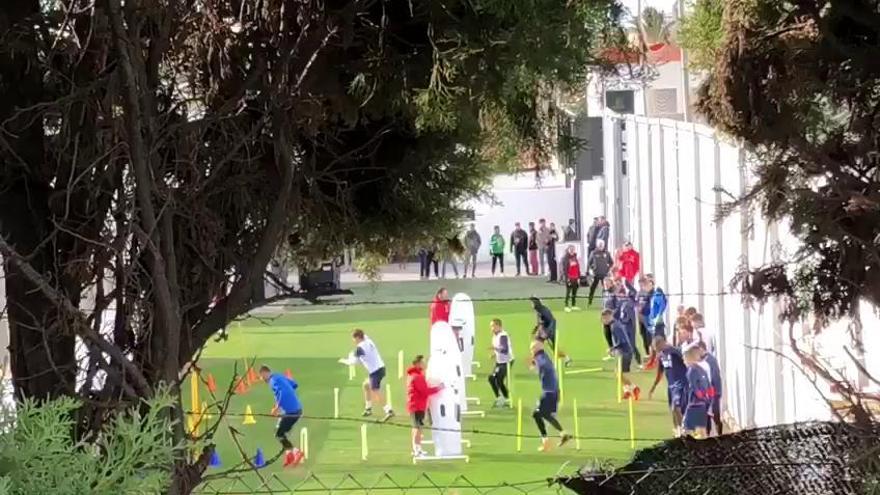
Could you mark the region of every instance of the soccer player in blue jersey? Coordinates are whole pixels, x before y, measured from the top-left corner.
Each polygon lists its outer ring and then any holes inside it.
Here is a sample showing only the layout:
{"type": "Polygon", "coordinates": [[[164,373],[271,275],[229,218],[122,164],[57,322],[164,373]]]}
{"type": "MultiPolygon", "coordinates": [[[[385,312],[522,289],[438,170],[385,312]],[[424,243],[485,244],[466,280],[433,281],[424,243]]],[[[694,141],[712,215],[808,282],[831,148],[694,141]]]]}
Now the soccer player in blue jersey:
{"type": "Polygon", "coordinates": [[[705,342],[701,342],[697,345],[703,350],[703,362],[708,366],[712,388],[714,392],[709,410],[710,421],[707,424],[707,434],[711,435],[713,432],[713,423],[715,428],[714,431],[716,435],[723,435],[723,424],[720,407],[723,388],[721,376],[720,366],[716,357],[711,353],[707,351],[705,342]]]}
{"type": "Polygon", "coordinates": [[[554,316],[548,307],[543,304],[539,298],[533,296],[530,298],[537,317],[537,325],[533,333],[535,338],[545,343],[548,342],[558,357],[563,359],[564,366],[570,366],[572,359],[562,349],[556,347],[556,332],[557,322],[554,316]]]}
{"type": "Polygon", "coordinates": [[[714,394],[709,374],[700,364],[703,357],[703,351],[699,346],[693,345],[684,352],[684,358],[687,365],[688,395],[688,401],[683,420],[683,428],[685,433],[697,438],[705,438],[708,419],[708,413],[714,394]]]}
{"type": "Polygon", "coordinates": [[[287,377],[280,373],[272,373],[269,367],[264,365],[260,369],[261,378],[268,383],[273,393],[276,405],[283,415],[278,422],[275,435],[285,450],[284,467],[298,464],[302,460],[303,454],[299,449],[294,448],[286,436],[302,416],[302,405],[297,395],[298,383],[292,379],[287,377]]]}
{"type": "Polygon", "coordinates": [[[675,435],[680,435],[683,416],[687,405],[687,368],[680,350],[668,343],[664,336],[658,335],[653,338],[652,346],[659,363],[655,380],[649,392],[649,399],[653,396],[654,391],[664,376],[666,377],[668,403],[672,417],[675,435]]]}
{"type": "Polygon", "coordinates": [[[539,340],[534,340],[530,347],[533,365],[538,371],[542,392],[533,416],[543,441],[538,450],[547,452],[550,448],[545,422],[550,423],[560,434],[559,446],[563,445],[573,438],[567,434],[560,424],[556,416],[558,408],[559,394],[559,385],[552,358],[545,352],[543,343],[539,340]]]}
{"type": "Polygon", "coordinates": [[[617,320],[615,312],[605,309],[601,315],[603,325],[611,325],[612,333],[613,346],[609,353],[616,356],[620,359],[621,371],[621,379],[623,386],[623,398],[628,399],[632,396],[634,400],[640,400],[640,389],[632,383],[629,377],[633,355],[634,345],[631,339],[629,331],[623,322],[617,320]]]}

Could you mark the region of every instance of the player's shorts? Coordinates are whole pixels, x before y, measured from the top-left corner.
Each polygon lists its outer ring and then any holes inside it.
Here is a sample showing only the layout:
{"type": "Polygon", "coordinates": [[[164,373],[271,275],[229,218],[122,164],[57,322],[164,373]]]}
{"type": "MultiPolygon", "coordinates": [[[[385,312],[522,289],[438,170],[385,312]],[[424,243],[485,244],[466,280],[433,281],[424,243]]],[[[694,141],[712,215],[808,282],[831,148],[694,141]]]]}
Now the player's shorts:
{"type": "Polygon", "coordinates": [[[294,413],[286,413],[283,417],[279,418],[275,435],[277,439],[285,438],[300,418],[302,414],[302,411],[294,413]]]}
{"type": "Polygon", "coordinates": [[[677,410],[684,414],[686,407],[686,391],[684,387],[680,385],[673,385],[668,387],[668,402],[670,410],[677,410]]]}
{"type": "Polygon", "coordinates": [[[413,428],[420,428],[424,427],[424,422],[426,414],[425,411],[415,411],[410,414],[413,428]]]}
{"type": "Polygon", "coordinates": [[[542,392],[537,405],[536,411],[545,416],[548,416],[556,413],[558,408],[558,393],[554,392],[542,392]]]}
{"type": "Polygon", "coordinates": [[[631,365],[633,357],[633,353],[627,353],[623,354],[620,354],[621,365],[621,369],[622,373],[629,373],[631,369],[631,365]]]}
{"type": "Polygon", "coordinates": [[[381,383],[384,378],[386,374],[385,368],[383,367],[369,374],[369,381],[371,390],[376,391],[381,390],[381,383]]]}
{"type": "Polygon", "coordinates": [[[665,323],[661,322],[657,322],[653,327],[653,336],[655,337],[660,336],[665,338],[666,336],[665,323]]]}
{"type": "Polygon", "coordinates": [[[708,421],[708,405],[704,403],[702,404],[688,404],[687,408],[684,415],[683,424],[684,429],[690,431],[696,430],[698,428],[705,428],[708,421]]]}

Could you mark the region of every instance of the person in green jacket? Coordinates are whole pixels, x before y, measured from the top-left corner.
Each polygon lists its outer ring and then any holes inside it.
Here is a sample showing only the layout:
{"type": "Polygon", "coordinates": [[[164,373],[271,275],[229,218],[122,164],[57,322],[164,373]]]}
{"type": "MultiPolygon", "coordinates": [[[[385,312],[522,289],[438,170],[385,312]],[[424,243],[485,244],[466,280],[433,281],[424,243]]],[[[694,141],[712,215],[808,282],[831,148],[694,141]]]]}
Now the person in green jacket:
{"type": "Polygon", "coordinates": [[[496,266],[496,262],[500,267],[500,272],[503,277],[504,271],[504,256],[505,240],[500,231],[500,227],[496,225],[494,228],[494,232],[490,239],[490,254],[492,258],[492,275],[495,276],[496,266]]]}

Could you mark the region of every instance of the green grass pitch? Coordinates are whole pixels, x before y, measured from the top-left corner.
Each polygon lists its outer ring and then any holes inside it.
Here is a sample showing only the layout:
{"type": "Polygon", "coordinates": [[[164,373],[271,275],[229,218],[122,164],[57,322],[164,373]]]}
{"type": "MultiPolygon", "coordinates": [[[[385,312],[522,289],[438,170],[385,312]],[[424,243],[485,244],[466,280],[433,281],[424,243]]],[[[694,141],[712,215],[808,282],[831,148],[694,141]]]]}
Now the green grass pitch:
{"type": "MultiPolygon", "coordinates": [[[[232,378],[234,364],[241,370],[246,359],[282,372],[289,367],[298,383],[305,416],[333,416],[333,387],[340,388],[341,416],[355,420],[302,419],[289,437],[297,445],[300,427],[309,428],[310,458],[297,468],[283,469],[279,461],[255,473],[241,473],[232,490],[257,493],[296,486],[312,474],[331,487],[350,475],[366,486],[374,484],[385,472],[399,484],[410,484],[424,472],[438,484],[449,483],[460,475],[479,485],[535,481],[561,473],[570,473],[582,465],[600,460],[621,464],[633,454],[629,441],[582,439],[578,451],[573,443],[544,454],[537,451],[538,439],[523,438],[521,452],[516,452],[516,437],[465,433],[472,446],[464,450],[471,462],[411,463],[409,418],[405,410],[405,382],[397,377],[397,353],[403,349],[407,363],[415,354],[428,354],[428,304],[285,307],[278,316],[247,320],[231,327],[228,340],[208,345],[199,362],[204,373],[212,373],[222,394],[232,378]],[[356,379],[350,382],[347,367],[336,362],[353,348],[349,333],[355,328],[363,328],[378,345],[387,368],[396,417],[387,425],[368,423],[369,458],[361,461],[360,416],[364,405],[360,386],[366,372],[358,366],[356,379]]],[[[563,376],[564,400],[558,417],[566,430],[574,432],[572,400],[578,399],[580,437],[629,437],[627,405],[616,400],[614,361],[603,361],[605,346],[598,315],[599,299],[590,310],[565,313],[559,299],[547,301],[557,318],[562,348],[575,358],[570,370],[602,367],[603,371],[563,376]]],[[[492,394],[486,378],[491,369],[489,320],[499,316],[512,339],[517,360],[513,370],[514,401],[523,400],[523,434],[537,435],[531,414],[539,393],[538,377],[525,363],[535,317],[528,300],[495,302],[476,302],[477,330],[475,357],[483,366],[475,369],[478,379],[467,382],[467,396],[480,398],[486,418],[464,418],[462,429],[516,434],[516,410],[491,410],[492,394]]],[[[209,476],[241,464],[242,460],[229,428],[238,431],[238,442],[249,456],[261,447],[268,460],[281,449],[273,436],[276,419],[258,415],[256,425],[243,425],[240,415],[223,418],[215,439],[223,467],[209,469],[209,476]]],[[[563,295],[563,287],[534,279],[445,280],[451,295],[462,290],[475,299],[563,295]]],[[[647,400],[647,391],[655,373],[637,371],[632,374],[643,390],[643,399],[635,404],[636,437],[644,439],[666,438],[671,433],[663,384],[654,400],[647,400]]],[[[352,302],[430,301],[438,282],[400,282],[372,285],[357,284],[352,302]]],[[[257,383],[244,395],[231,398],[229,413],[243,413],[247,405],[257,414],[269,414],[274,403],[267,384],[257,383]]],[[[206,493],[230,486],[229,480],[210,483],[206,493]]],[[[320,489],[318,482],[309,479],[301,488],[320,489]]],[[[205,387],[201,387],[202,401],[211,402],[205,387]]],[[[651,445],[651,441],[637,441],[636,448],[651,445]]],[[[355,487],[351,480],[343,486],[355,487]]]]}

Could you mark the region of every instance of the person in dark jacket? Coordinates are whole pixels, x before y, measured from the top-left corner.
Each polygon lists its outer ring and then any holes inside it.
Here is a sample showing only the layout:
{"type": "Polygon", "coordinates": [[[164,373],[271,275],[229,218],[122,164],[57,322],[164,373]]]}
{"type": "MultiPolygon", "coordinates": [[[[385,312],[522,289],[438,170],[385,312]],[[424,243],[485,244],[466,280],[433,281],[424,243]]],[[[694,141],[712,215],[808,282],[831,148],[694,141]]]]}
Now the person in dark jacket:
{"type": "Polygon", "coordinates": [[[589,259],[593,252],[596,248],[597,235],[598,223],[598,217],[594,217],[592,223],[588,229],[586,238],[587,244],[587,259],[589,259]]]}
{"type": "MultiPolygon", "coordinates": [[[[613,313],[616,312],[618,305],[618,298],[616,294],[614,281],[610,276],[603,279],[603,310],[609,310],[613,313]]],[[[610,323],[605,323],[603,319],[603,331],[605,340],[606,340],[608,353],[602,360],[612,360],[611,351],[613,347],[612,332],[610,323]]]]}
{"type": "Polygon", "coordinates": [[[407,409],[412,419],[412,427],[411,434],[413,454],[414,457],[422,457],[427,454],[421,449],[422,441],[422,430],[426,413],[429,398],[443,389],[443,383],[436,387],[432,387],[428,386],[424,373],[424,356],[418,354],[412,362],[412,366],[407,371],[408,382],[407,385],[407,409]]]}
{"type": "Polygon", "coordinates": [[[539,250],[538,245],[538,233],[534,222],[529,222],[529,236],[528,249],[530,268],[529,275],[537,275],[539,270],[538,255],[539,250]]]}
{"type": "Polygon", "coordinates": [[[475,224],[471,224],[464,237],[465,256],[464,265],[464,278],[466,278],[468,273],[468,269],[470,266],[471,276],[474,279],[478,253],[482,243],[481,237],[476,230],[475,224]]]}
{"type": "Polygon", "coordinates": [[[603,216],[599,216],[599,222],[597,228],[596,238],[597,244],[600,239],[604,243],[606,247],[609,246],[610,226],[609,221],[603,216]]]}
{"type": "Polygon", "coordinates": [[[521,276],[521,264],[528,274],[529,271],[527,255],[528,241],[528,235],[525,230],[522,229],[518,221],[510,237],[510,250],[514,255],[516,267],[516,275],[521,276]]]}
{"type": "Polygon", "coordinates": [[[633,354],[636,362],[641,365],[643,359],[636,343],[636,339],[638,323],[637,304],[637,291],[625,279],[617,289],[618,301],[617,313],[615,315],[615,320],[623,324],[628,333],[629,341],[633,348],[633,354]]]}
{"type": "Polygon", "coordinates": [[[558,408],[559,394],[559,385],[552,358],[545,352],[543,343],[539,341],[533,341],[531,348],[533,366],[537,369],[541,386],[541,395],[533,415],[535,421],[542,439],[542,443],[538,450],[545,452],[550,450],[550,445],[547,435],[545,421],[555,428],[560,434],[559,446],[565,445],[573,437],[566,433],[556,417],[558,408]]]}
{"type": "Polygon", "coordinates": [[[558,282],[558,269],[556,253],[556,244],[559,240],[559,234],[556,228],[555,223],[551,222],[549,227],[546,247],[547,267],[549,274],[549,278],[548,282],[553,283],[558,282]]]}
{"type": "Polygon", "coordinates": [[[606,250],[604,241],[597,241],[596,248],[590,256],[587,262],[587,269],[592,274],[593,278],[588,296],[588,305],[592,305],[592,303],[597,286],[609,275],[613,263],[613,259],[610,253],[606,250]]]}

